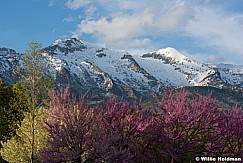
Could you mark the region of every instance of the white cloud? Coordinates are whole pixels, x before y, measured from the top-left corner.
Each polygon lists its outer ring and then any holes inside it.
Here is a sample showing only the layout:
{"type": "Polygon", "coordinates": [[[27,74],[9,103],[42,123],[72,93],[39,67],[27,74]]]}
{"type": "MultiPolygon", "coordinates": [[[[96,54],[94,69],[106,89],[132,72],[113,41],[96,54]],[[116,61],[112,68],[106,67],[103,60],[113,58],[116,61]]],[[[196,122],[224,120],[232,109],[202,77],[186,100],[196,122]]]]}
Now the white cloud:
{"type": "MultiPolygon", "coordinates": [[[[146,7],[146,6],[149,1],[150,0],[67,0],[66,5],[69,9],[73,9],[74,10],[78,9],[82,7],[84,7],[90,4],[97,4],[103,8],[104,8],[108,11],[114,11],[114,9],[128,10],[132,9],[133,10],[140,9],[146,7]]],[[[155,4],[156,3],[160,0],[154,0],[155,4]]]]}
{"type": "Polygon", "coordinates": [[[94,0],[69,0],[66,2],[66,6],[70,9],[76,10],[77,9],[81,7],[83,7],[87,5],[92,3],[94,0]]]}
{"type": "Polygon", "coordinates": [[[174,29],[180,29],[184,30],[185,26],[186,26],[189,19],[192,18],[194,10],[185,2],[180,2],[171,7],[167,8],[160,16],[159,14],[155,24],[156,25],[163,31],[170,31],[174,29]]]}
{"type": "MultiPolygon", "coordinates": [[[[151,42],[150,37],[163,35],[163,32],[170,32],[179,30],[185,26],[188,21],[191,17],[192,9],[186,5],[186,3],[178,1],[178,2],[172,4],[166,8],[157,6],[158,4],[151,3],[147,3],[148,6],[142,5],[137,1],[136,3],[134,1],[132,6],[135,6],[137,4],[138,7],[133,11],[129,13],[123,12],[118,12],[114,11],[111,13],[112,17],[103,17],[97,20],[93,20],[89,19],[82,20],[77,29],[74,33],[75,36],[79,36],[83,34],[91,34],[101,42],[104,42],[108,47],[125,48],[140,48],[145,46],[149,46],[151,42]]],[[[124,4],[120,6],[124,8],[130,8],[124,4]]],[[[115,2],[119,2],[121,4],[120,0],[115,2]]]]}
{"type": "Polygon", "coordinates": [[[65,18],[64,17],[62,21],[65,22],[70,22],[74,21],[74,20],[72,16],[69,16],[65,18]]]}
{"type": "Polygon", "coordinates": [[[197,12],[195,16],[195,19],[190,22],[186,30],[189,35],[197,39],[201,43],[208,46],[216,48],[220,52],[224,54],[228,53],[229,54],[235,56],[236,53],[239,56],[243,56],[243,48],[242,44],[243,32],[243,14],[239,15],[226,13],[226,12],[219,8],[212,8],[206,7],[208,8],[197,9],[197,12]]]}
{"type": "Polygon", "coordinates": [[[85,14],[82,16],[81,21],[77,27],[76,31],[73,32],[73,36],[77,37],[87,33],[97,40],[98,43],[105,45],[108,47],[122,49],[130,49],[134,48],[141,49],[146,49],[152,47],[154,44],[155,40],[163,40],[167,34],[173,35],[169,39],[173,40],[173,37],[189,38],[195,42],[191,43],[196,47],[191,47],[195,53],[202,53],[199,48],[202,48],[206,54],[202,54],[202,58],[211,62],[223,61],[223,58],[228,61],[231,56],[243,56],[243,48],[242,44],[243,32],[243,14],[235,14],[220,1],[202,0],[195,1],[187,0],[101,0],[66,0],[66,6],[70,9],[76,10],[80,8],[85,10],[85,14]],[[206,51],[207,48],[211,50],[206,51]],[[198,48],[198,51],[194,50],[198,48]]]}
{"type": "Polygon", "coordinates": [[[97,10],[97,8],[95,6],[92,5],[88,6],[88,7],[85,12],[85,15],[86,19],[92,19],[93,16],[97,10]]]}
{"type": "Polygon", "coordinates": [[[123,48],[127,47],[128,48],[133,48],[146,45],[149,44],[149,39],[144,38],[142,39],[135,38],[137,37],[144,33],[144,27],[150,20],[150,16],[148,15],[147,15],[140,14],[131,16],[127,15],[118,15],[113,18],[112,21],[108,21],[106,18],[102,18],[96,21],[94,20],[85,20],[81,22],[76,32],[75,31],[75,35],[79,35],[83,33],[89,34],[93,34],[100,42],[104,42],[107,46],[115,48],[119,48],[117,47],[123,48]],[[136,21],[138,20],[144,20],[142,21],[136,21]]]}

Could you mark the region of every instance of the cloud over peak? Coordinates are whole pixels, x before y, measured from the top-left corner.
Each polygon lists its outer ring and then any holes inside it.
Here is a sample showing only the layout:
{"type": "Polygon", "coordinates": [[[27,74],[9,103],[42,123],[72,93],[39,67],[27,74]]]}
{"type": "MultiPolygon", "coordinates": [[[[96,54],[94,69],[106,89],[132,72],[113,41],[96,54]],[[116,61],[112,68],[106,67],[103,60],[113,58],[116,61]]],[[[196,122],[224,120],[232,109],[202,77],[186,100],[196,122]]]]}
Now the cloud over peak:
{"type": "MultiPolygon", "coordinates": [[[[79,37],[87,34],[96,40],[97,42],[112,48],[122,49],[126,50],[131,49],[142,49],[151,48],[157,42],[154,40],[172,39],[176,37],[180,39],[173,39],[182,41],[176,44],[183,44],[183,38],[184,39],[191,39],[191,43],[194,48],[203,49],[209,49],[206,59],[209,56],[209,61],[214,60],[212,55],[217,55],[217,58],[223,57],[227,59],[226,55],[243,56],[243,47],[241,43],[243,36],[243,12],[234,12],[233,5],[227,5],[232,2],[213,1],[209,0],[205,1],[201,0],[196,1],[184,0],[114,0],[66,0],[66,7],[73,10],[84,9],[86,14],[81,20],[73,34],[73,36],[79,37]],[[217,52],[215,53],[210,53],[211,48],[211,52],[217,52]]],[[[201,53],[200,51],[195,53],[201,53]]]]}
{"type": "Polygon", "coordinates": [[[158,36],[162,36],[164,32],[170,32],[179,30],[185,26],[188,21],[191,17],[191,13],[192,11],[190,7],[187,7],[185,2],[178,2],[171,5],[167,7],[159,6],[155,3],[151,3],[147,2],[147,5],[139,5],[138,1],[133,3],[130,7],[126,6],[124,1],[122,5],[120,1],[117,1],[117,3],[121,4],[121,8],[126,8],[127,10],[117,12],[112,10],[110,14],[96,19],[88,19],[82,20],[78,26],[77,30],[75,32],[75,36],[80,36],[85,33],[86,34],[90,34],[94,37],[101,42],[105,42],[107,46],[118,47],[124,49],[135,48],[140,48],[145,46],[149,46],[151,42],[150,37],[158,36]],[[131,6],[136,6],[137,3],[137,8],[132,11],[131,6]]]}

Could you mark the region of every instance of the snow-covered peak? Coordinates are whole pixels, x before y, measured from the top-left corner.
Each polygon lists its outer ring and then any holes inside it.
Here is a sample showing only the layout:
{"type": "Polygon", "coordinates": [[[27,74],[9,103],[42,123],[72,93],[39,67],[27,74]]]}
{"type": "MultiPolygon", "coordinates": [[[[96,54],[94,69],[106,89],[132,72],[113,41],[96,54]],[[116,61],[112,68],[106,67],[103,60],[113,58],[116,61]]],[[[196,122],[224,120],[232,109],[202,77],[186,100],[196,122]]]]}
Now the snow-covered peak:
{"type": "Polygon", "coordinates": [[[83,42],[82,41],[77,39],[78,38],[69,38],[71,39],[67,39],[61,40],[63,39],[57,39],[51,46],[67,47],[70,47],[68,48],[72,47],[76,47],[83,46],[83,42]]]}
{"type": "Polygon", "coordinates": [[[67,39],[61,40],[63,39],[58,39],[50,46],[44,49],[47,51],[52,54],[56,54],[65,53],[63,54],[73,53],[75,51],[81,51],[85,49],[86,49],[86,47],[81,40],[79,40],[76,38],[69,38],[71,39],[67,39]]]}
{"type": "Polygon", "coordinates": [[[170,47],[166,47],[168,48],[164,48],[157,51],[154,53],[158,54],[168,57],[172,58],[173,60],[182,61],[186,59],[188,59],[188,57],[178,51],[174,48],[170,47]]]}
{"type": "Polygon", "coordinates": [[[200,63],[188,57],[175,49],[176,48],[167,47],[156,51],[145,54],[142,55],[141,66],[160,81],[163,83],[167,82],[174,86],[178,86],[185,85],[183,86],[207,85],[211,82],[210,81],[208,77],[213,75],[216,73],[215,70],[202,63],[200,63]]]}
{"type": "MultiPolygon", "coordinates": [[[[79,40],[75,38],[71,38],[69,39],[58,39],[51,45],[44,49],[44,54],[50,65],[52,71],[53,69],[56,82],[62,85],[71,84],[79,93],[83,94],[94,95],[99,94],[102,96],[111,93],[119,95],[133,97],[148,94],[152,91],[160,91],[163,86],[171,86],[175,87],[188,86],[212,86],[221,87],[222,83],[226,83],[234,85],[241,85],[243,88],[243,67],[238,67],[230,65],[213,66],[198,62],[190,58],[178,51],[174,48],[170,47],[165,48],[142,55],[133,55],[123,51],[117,51],[106,48],[79,40]]],[[[11,51],[5,48],[0,49],[3,55],[0,54],[0,77],[12,83],[13,70],[16,64],[21,63],[21,58],[10,55],[11,51]],[[20,60],[19,62],[14,60],[20,60]]]]}
{"type": "Polygon", "coordinates": [[[53,44],[50,46],[54,46],[57,45],[62,44],[62,40],[60,39],[56,39],[58,40],[55,40],[53,44]]]}

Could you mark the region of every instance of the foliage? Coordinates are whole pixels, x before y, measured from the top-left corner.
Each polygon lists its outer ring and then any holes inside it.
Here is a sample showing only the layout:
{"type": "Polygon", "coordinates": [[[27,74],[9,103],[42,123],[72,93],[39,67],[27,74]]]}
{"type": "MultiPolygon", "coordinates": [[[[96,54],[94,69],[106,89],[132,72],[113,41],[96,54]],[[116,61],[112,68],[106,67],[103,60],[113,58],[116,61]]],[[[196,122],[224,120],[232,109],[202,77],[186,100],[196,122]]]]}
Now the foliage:
{"type": "Polygon", "coordinates": [[[38,106],[43,105],[43,99],[47,99],[48,98],[47,93],[48,90],[53,87],[53,79],[51,74],[49,71],[49,67],[43,55],[41,48],[41,44],[35,41],[33,41],[29,43],[29,48],[22,57],[23,61],[24,68],[21,70],[19,67],[18,69],[21,79],[21,81],[27,92],[29,96],[31,106],[30,110],[38,106]]]}
{"type": "MultiPolygon", "coordinates": [[[[14,163],[18,162],[29,163],[32,161],[31,155],[32,153],[31,148],[33,136],[32,138],[32,132],[33,128],[32,127],[32,123],[31,118],[32,120],[32,116],[30,113],[26,113],[24,120],[21,122],[21,126],[17,129],[16,134],[16,136],[15,136],[6,142],[5,143],[1,142],[3,147],[0,151],[1,155],[4,159],[10,163],[14,163]]],[[[39,162],[39,157],[37,151],[45,146],[45,142],[47,138],[47,133],[43,128],[43,122],[45,118],[45,110],[42,108],[38,108],[40,109],[35,110],[35,130],[34,128],[35,136],[35,140],[34,138],[35,144],[35,148],[36,153],[34,154],[35,158],[34,157],[34,162],[39,162]]]]}
{"type": "Polygon", "coordinates": [[[29,48],[23,56],[22,58],[23,60],[24,69],[21,70],[20,67],[18,70],[21,77],[21,82],[25,89],[26,89],[28,96],[28,106],[31,117],[30,122],[32,124],[31,139],[32,143],[31,144],[31,162],[34,162],[37,146],[35,139],[37,139],[35,129],[35,110],[41,106],[43,106],[43,100],[44,100],[48,99],[47,92],[51,87],[53,83],[52,77],[50,74],[48,64],[45,62],[43,54],[41,48],[41,44],[35,41],[33,41],[29,43],[29,48]]]}
{"type": "Polygon", "coordinates": [[[9,104],[12,97],[12,92],[11,88],[7,86],[4,82],[5,81],[0,80],[0,141],[5,141],[9,138],[11,134],[9,126],[10,124],[8,119],[10,115],[8,114],[10,109],[10,108],[9,104]]]}
{"type": "MultiPolygon", "coordinates": [[[[53,85],[52,77],[50,74],[48,65],[45,61],[41,50],[41,46],[38,42],[34,41],[29,44],[29,50],[22,56],[24,68],[20,69],[18,66],[18,70],[20,77],[20,81],[13,86],[11,90],[7,87],[1,81],[1,94],[2,102],[0,106],[1,117],[0,140],[6,141],[15,135],[15,131],[24,117],[24,113],[28,111],[28,115],[32,117],[27,119],[31,125],[29,132],[28,139],[31,140],[31,146],[27,149],[23,148],[20,153],[26,151],[31,150],[31,162],[34,162],[37,152],[38,147],[37,140],[38,133],[36,131],[39,126],[34,122],[38,120],[36,114],[37,108],[43,105],[43,100],[48,99],[47,92],[53,85]]],[[[14,142],[17,148],[23,138],[20,140],[18,135],[9,142],[14,146],[14,142]]]]}
{"type": "MultiPolygon", "coordinates": [[[[12,87],[13,98],[11,99],[9,104],[11,108],[15,108],[16,110],[20,110],[24,112],[27,112],[28,110],[28,95],[25,88],[22,84],[21,82],[16,82],[18,83],[15,83],[12,87]]],[[[22,115],[21,117],[23,117],[22,115]]]]}
{"type": "Polygon", "coordinates": [[[24,114],[29,110],[28,105],[28,94],[27,94],[25,89],[21,83],[22,82],[18,82],[12,86],[12,98],[11,98],[9,103],[10,109],[8,113],[9,116],[8,119],[10,122],[10,126],[9,126],[14,133],[13,135],[14,137],[15,131],[20,123],[24,118],[24,114]]]}
{"type": "Polygon", "coordinates": [[[64,90],[57,93],[51,93],[51,99],[48,112],[49,118],[46,123],[46,128],[49,134],[48,146],[41,151],[42,159],[43,162],[59,162],[70,161],[85,162],[89,161],[104,162],[116,162],[120,160],[124,160],[130,161],[140,156],[135,154],[142,150],[141,137],[141,133],[145,130],[149,123],[149,119],[140,113],[141,107],[137,105],[129,105],[126,101],[117,102],[114,98],[106,102],[104,108],[88,108],[83,99],[78,103],[75,96],[70,96],[67,89],[64,90]]]}
{"type": "MultiPolygon", "coordinates": [[[[24,117],[24,113],[28,110],[27,107],[27,95],[25,91],[20,83],[17,83],[11,87],[6,85],[5,84],[4,82],[0,80],[0,142],[5,142],[11,138],[16,135],[16,130],[18,126],[23,119],[24,117]]],[[[4,162],[3,161],[0,154],[0,162],[4,162]]],[[[0,143],[0,148],[2,148],[2,146],[0,143]]]]}
{"type": "Polygon", "coordinates": [[[70,97],[70,94],[68,93],[68,89],[64,89],[66,90],[61,90],[56,93],[54,91],[50,92],[50,96],[51,100],[49,104],[48,117],[46,124],[46,129],[48,132],[49,137],[48,140],[48,146],[46,147],[40,152],[42,156],[41,159],[44,162],[58,162],[73,161],[82,162],[86,159],[84,155],[86,154],[88,148],[87,145],[90,135],[89,136],[90,129],[93,124],[94,119],[92,110],[87,109],[83,99],[78,103],[75,96],[70,97]]]}
{"type": "Polygon", "coordinates": [[[109,99],[100,110],[96,118],[96,124],[91,133],[92,143],[92,149],[90,153],[90,157],[97,162],[119,162],[123,159],[123,162],[134,162],[136,161],[141,162],[138,160],[144,159],[143,154],[146,147],[143,143],[146,134],[144,132],[150,124],[151,117],[149,112],[142,111],[141,103],[134,103],[130,104],[123,100],[118,101],[115,99],[109,99]]]}
{"type": "Polygon", "coordinates": [[[12,91],[11,93],[11,88],[7,86],[3,80],[0,80],[0,106],[4,107],[8,105],[11,97],[12,91]]]}
{"type": "Polygon", "coordinates": [[[160,100],[156,97],[158,108],[156,112],[153,117],[153,122],[150,130],[151,136],[150,140],[151,144],[151,152],[153,156],[151,159],[160,159],[155,161],[161,161],[161,159],[166,162],[172,161],[181,161],[190,162],[190,160],[196,156],[199,156],[206,152],[207,152],[207,144],[212,143],[216,144],[217,139],[217,135],[213,135],[217,129],[218,123],[222,121],[219,115],[218,117],[219,112],[218,108],[218,104],[215,100],[211,98],[211,95],[195,97],[192,99],[187,98],[188,96],[188,92],[184,90],[175,93],[171,92],[169,94],[165,93],[160,100]]]}
{"type": "Polygon", "coordinates": [[[220,151],[226,156],[233,156],[231,157],[238,156],[242,156],[243,152],[243,113],[241,108],[237,108],[237,106],[236,106],[232,109],[224,110],[223,115],[224,116],[222,116],[224,120],[222,124],[221,125],[221,136],[220,134],[221,140],[221,144],[223,144],[220,151]]]}
{"type": "Polygon", "coordinates": [[[27,95],[24,88],[23,87],[20,82],[14,84],[11,89],[11,87],[5,85],[3,81],[1,81],[0,94],[0,102],[1,100],[0,109],[0,127],[0,141],[5,141],[9,139],[13,136],[15,135],[15,131],[18,127],[18,124],[22,121],[24,117],[24,113],[28,110],[27,99],[27,95]]]}
{"type": "Polygon", "coordinates": [[[212,92],[212,98],[214,98],[219,101],[223,103],[228,105],[233,106],[236,104],[240,105],[238,106],[243,106],[243,92],[240,90],[236,90],[227,88],[221,89],[213,87],[207,86],[196,86],[192,87],[188,87],[184,88],[187,89],[191,94],[191,96],[200,95],[206,96],[207,95],[211,92],[212,92]]]}
{"type": "Polygon", "coordinates": [[[46,127],[49,137],[47,146],[40,151],[42,162],[144,162],[192,162],[196,156],[229,156],[240,157],[243,153],[242,149],[243,137],[243,113],[242,109],[236,106],[232,108],[222,108],[222,105],[209,94],[206,96],[201,96],[189,97],[189,93],[184,89],[178,91],[166,93],[166,91],[161,98],[154,96],[157,105],[147,110],[143,110],[140,103],[134,103],[130,104],[123,100],[110,99],[101,106],[91,107],[86,104],[83,98],[78,103],[75,96],[70,96],[67,88],[64,91],[52,92],[49,105],[48,118],[46,122],[46,127]]]}

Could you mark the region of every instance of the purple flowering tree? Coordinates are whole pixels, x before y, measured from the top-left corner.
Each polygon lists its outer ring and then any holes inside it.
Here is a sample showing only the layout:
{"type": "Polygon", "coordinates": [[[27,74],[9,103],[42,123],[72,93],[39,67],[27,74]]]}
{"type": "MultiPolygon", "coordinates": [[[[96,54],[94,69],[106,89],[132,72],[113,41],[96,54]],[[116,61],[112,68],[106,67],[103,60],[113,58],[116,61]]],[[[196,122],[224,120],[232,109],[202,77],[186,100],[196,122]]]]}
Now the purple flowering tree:
{"type": "Polygon", "coordinates": [[[76,101],[76,97],[68,92],[68,88],[64,89],[66,90],[61,90],[57,92],[52,91],[50,94],[49,112],[48,113],[49,117],[45,124],[45,127],[49,134],[48,146],[42,149],[40,153],[41,153],[41,160],[44,162],[61,162],[70,161],[79,162],[83,162],[87,159],[86,154],[88,150],[87,144],[89,140],[91,127],[93,124],[93,111],[87,107],[85,103],[83,98],[78,102],[76,101]]]}
{"type": "Polygon", "coordinates": [[[212,150],[218,149],[222,146],[216,146],[214,142],[219,140],[220,132],[218,126],[222,119],[220,115],[219,107],[219,103],[215,100],[211,98],[211,95],[194,97],[189,98],[189,93],[183,89],[175,92],[166,93],[166,91],[160,100],[156,95],[155,98],[158,105],[153,117],[153,122],[149,129],[151,134],[148,140],[150,152],[151,159],[155,162],[159,162],[163,161],[167,162],[174,161],[191,161],[197,156],[211,152],[206,148],[210,143],[215,145],[212,150]]]}
{"type": "Polygon", "coordinates": [[[243,154],[243,112],[241,108],[238,108],[237,106],[232,109],[229,109],[225,110],[222,112],[224,120],[221,126],[220,127],[221,131],[221,135],[220,136],[222,140],[221,142],[223,145],[221,149],[222,154],[226,156],[237,157],[241,157],[243,154]]]}
{"type": "Polygon", "coordinates": [[[41,159],[44,162],[145,162],[193,162],[196,156],[242,156],[243,152],[242,148],[243,128],[243,112],[241,108],[223,105],[211,97],[211,94],[204,96],[192,96],[184,89],[169,92],[165,92],[161,98],[155,97],[156,105],[150,109],[143,109],[141,103],[129,103],[123,100],[111,99],[93,108],[86,103],[82,97],[78,103],[75,96],[69,94],[67,89],[56,92],[51,92],[50,96],[51,100],[49,104],[48,119],[44,125],[49,135],[48,145],[40,151],[41,159]]]}
{"type": "Polygon", "coordinates": [[[145,137],[145,132],[146,128],[150,125],[151,121],[151,114],[147,114],[147,112],[143,111],[141,105],[137,103],[130,104],[124,100],[118,101],[115,99],[109,99],[104,105],[99,112],[99,116],[98,123],[96,130],[93,130],[93,143],[94,151],[92,157],[98,162],[134,162],[143,159],[142,154],[144,150],[143,141],[145,137]]]}

